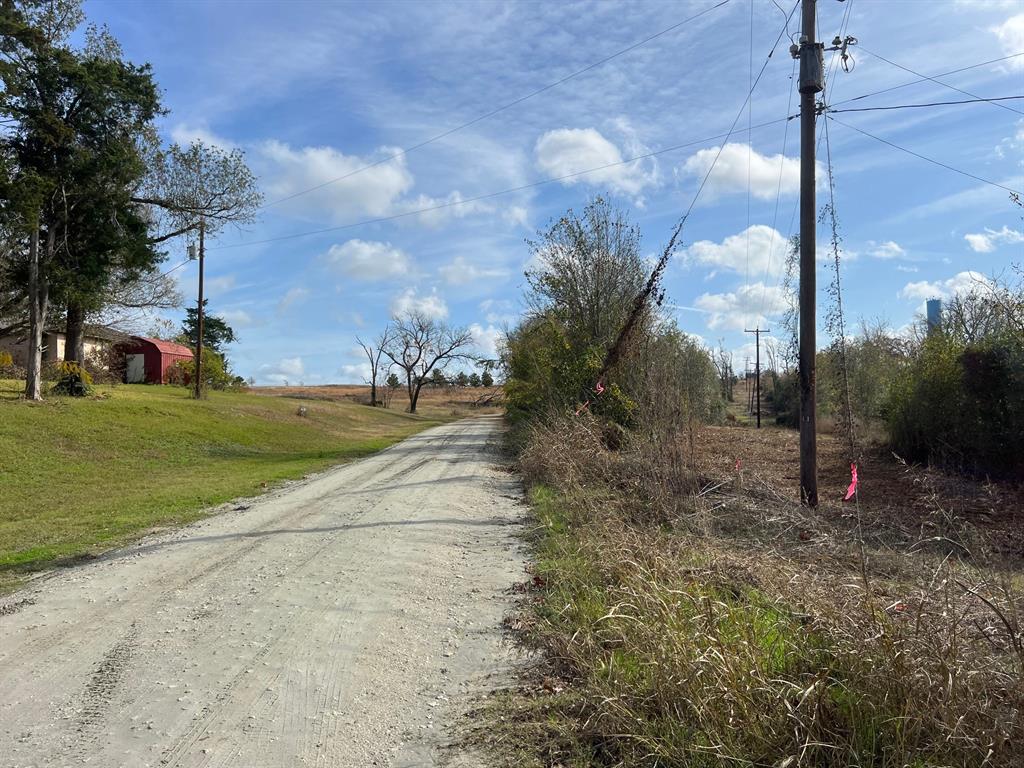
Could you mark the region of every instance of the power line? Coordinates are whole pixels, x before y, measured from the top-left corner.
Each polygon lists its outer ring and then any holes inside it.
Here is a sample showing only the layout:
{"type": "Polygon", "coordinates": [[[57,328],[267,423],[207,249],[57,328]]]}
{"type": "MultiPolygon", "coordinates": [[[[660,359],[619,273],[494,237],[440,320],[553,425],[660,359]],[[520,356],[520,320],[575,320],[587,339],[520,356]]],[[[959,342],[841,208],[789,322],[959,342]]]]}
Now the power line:
{"type": "Polygon", "coordinates": [[[330,180],[272,201],[261,206],[264,209],[326,187],[388,162],[392,161],[478,123],[561,85],[618,57],[630,52],[691,22],[727,4],[731,0],[722,0],[716,4],[633,44],[571,73],[564,77],[459,125],[444,131],[416,144],[330,180]]]}
{"type": "Polygon", "coordinates": [[[912,69],[892,61],[876,53],[874,53],[860,46],[860,50],[893,66],[914,75],[965,95],[983,101],[989,101],[995,106],[1014,113],[1024,115],[1024,112],[982,97],[970,92],[939,80],[933,76],[924,75],[912,69]]]}
{"type": "Polygon", "coordinates": [[[862,129],[838,120],[826,114],[826,117],[836,123],[912,156],[967,177],[1014,194],[1021,194],[1019,191],[960,169],[901,146],[883,138],[870,133],[862,129]]]}
{"type": "MultiPolygon", "coordinates": [[[[735,128],[735,121],[733,127],[727,132],[663,148],[599,166],[554,177],[549,177],[523,185],[467,198],[462,198],[387,216],[368,219],[332,227],[295,233],[266,239],[213,247],[207,250],[223,250],[270,243],[327,233],[405,218],[480,201],[563,181],[615,167],[626,165],[634,162],[725,138],[730,138],[735,128]]],[[[786,118],[763,122],[751,128],[756,130],[786,122],[786,118]]]]}
{"type": "Polygon", "coordinates": [[[835,103],[834,107],[897,90],[941,77],[966,71],[1024,56],[1024,52],[1020,52],[943,72],[931,76],[923,75],[918,79],[869,93],[861,95],[835,103]]]}
{"type": "Polygon", "coordinates": [[[826,108],[827,112],[832,114],[850,112],[859,112],[882,111],[917,108],[971,104],[987,102],[993,103],[1010,100],[1024,100],[1024,94],[1023,95],[1009,96],[985,98],[981,97],[961,100],[893,105],[856,108],[838,109],[826,108]]]}

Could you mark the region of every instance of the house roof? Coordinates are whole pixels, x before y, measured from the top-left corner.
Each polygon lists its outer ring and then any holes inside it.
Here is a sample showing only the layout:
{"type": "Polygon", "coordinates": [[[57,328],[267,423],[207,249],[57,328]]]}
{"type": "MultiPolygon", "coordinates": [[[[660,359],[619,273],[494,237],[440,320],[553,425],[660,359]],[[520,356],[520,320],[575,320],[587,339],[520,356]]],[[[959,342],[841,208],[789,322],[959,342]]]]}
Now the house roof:
{"type": "Polygon", "coordinates": [[[174,342],[144,337],[134,337],[134,339],[154,345],[161,353],[193,358],[193,351],[188,347],[174,342]]]}

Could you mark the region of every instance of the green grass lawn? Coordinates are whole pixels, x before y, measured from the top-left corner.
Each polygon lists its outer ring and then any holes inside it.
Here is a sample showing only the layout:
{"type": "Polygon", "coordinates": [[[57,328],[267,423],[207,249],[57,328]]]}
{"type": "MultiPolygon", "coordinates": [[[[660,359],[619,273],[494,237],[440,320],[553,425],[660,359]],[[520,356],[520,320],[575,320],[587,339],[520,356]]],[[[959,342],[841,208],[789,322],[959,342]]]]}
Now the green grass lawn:
{"type": "Polygon", "coordinates": [[[9,590],[29,571],[64,563],[125,543],[152,528],[186,523],[201,517],[208,506],[261,491],[275,483],[378,451],[416,432],[452,418],[435,412],[422,416],[346,403],[295,399],[234,392],[213,392],[205,401],[192,401],[184,388],[136,385],[97,388],[97,396],[83,399],[52,397],[39,404],[19,399],[22,382],[0,381],[0,592],[9,590]],[[308,408],[305,417],[296,414],[300,404],[308,408]]]}

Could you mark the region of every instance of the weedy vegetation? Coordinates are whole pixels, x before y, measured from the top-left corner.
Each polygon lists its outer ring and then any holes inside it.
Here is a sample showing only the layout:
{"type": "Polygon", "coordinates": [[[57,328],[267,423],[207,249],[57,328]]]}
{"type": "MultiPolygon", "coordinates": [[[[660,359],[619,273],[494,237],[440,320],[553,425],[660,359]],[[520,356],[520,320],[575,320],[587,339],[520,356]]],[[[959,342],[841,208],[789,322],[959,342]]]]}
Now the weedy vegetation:
{"type": "Polygon", "coordinates": [[[748,435],[763,435],[770,454],[773,433],[780,452],[789,433],[779,426],[756,433],[740,426],[707,426],[721,420],[723,387],[708,354],[662,320],[652,308],[598,394],[588,377],[599,369],[600,351],[626,313],[640,267],[638,243],[606,236],[627,230],[622,216],[597,200],[581,218],[568,213],[535,247],[538,269],[531,277],[533,312],[509,337],[505,355],[512,447],[529,488],[534,521],[529,537],[535,561],[509,628],[531,654],[521,687],[488,700],[476,735],[505,765],[592,768],[599,766],[875,766],[1017,766],[1024,737],[1024,655],[1019,548],[993,546],[1017,521],[998,507],[1006,498],[986,483],[901,464],[914,499],[876,492],[869,502],[826,501],[815,511],[798,505],[791,479],[732,465],[729,455],[709,458],[724,433],[732,434],[738,455],[748,435]],[[972,513],[966,498],[988,498],[995,522],[985,525],[972,513]],[[597,335],[598,318],[614,327],[607,335],[597,335]],[[603,280],[627,281],[616,294],[603,280]]]}

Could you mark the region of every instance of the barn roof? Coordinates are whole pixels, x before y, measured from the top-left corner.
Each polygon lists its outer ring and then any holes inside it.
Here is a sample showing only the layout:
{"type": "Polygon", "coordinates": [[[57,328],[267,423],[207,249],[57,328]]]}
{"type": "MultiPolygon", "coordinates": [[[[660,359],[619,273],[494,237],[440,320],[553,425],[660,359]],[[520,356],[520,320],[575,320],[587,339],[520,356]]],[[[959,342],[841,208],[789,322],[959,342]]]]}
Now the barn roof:
{"type": "Polygon", "coordinates": [[[173,342],[143,337],[132,337],[137,340],[151,344],[157,348],[161,353],[186,357],[193,357],[193,352],[189,347],[173,342]]]}

